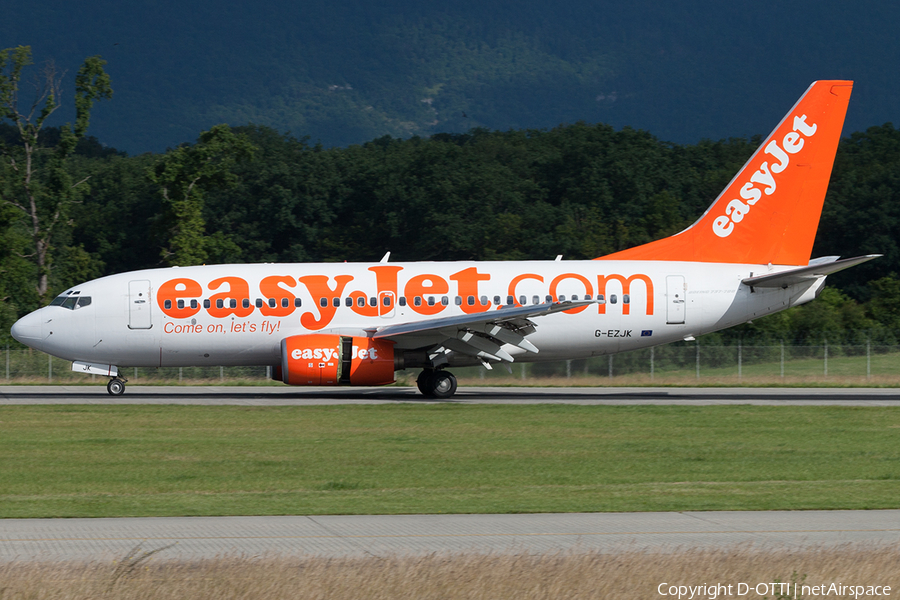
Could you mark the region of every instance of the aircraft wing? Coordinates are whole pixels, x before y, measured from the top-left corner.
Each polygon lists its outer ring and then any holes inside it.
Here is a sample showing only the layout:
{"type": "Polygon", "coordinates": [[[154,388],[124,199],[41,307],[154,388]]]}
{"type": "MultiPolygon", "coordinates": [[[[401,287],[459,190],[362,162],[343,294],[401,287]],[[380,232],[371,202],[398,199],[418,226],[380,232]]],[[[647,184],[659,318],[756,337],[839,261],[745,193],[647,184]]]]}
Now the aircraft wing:
{"type": "Polygon", "coordinates": [[[840,260],[835,256],[812,260],[809,265],[775,273],[746,278],[742,280],[743,284],[753,287],[773,288],[786,287],[825,276],[868,261],[881,256],[880,253],[858,257],[840,260]]]}
{"type": "Polygon", "coordinates": [[[367,330],[371,337],[397,341],[406,337],[419,338],[429,346],[428,356],[436,367],[446,361],[446,355],[452,352],[477,357],[486,367],[490,368],[490,361],[514,362],[514,358],[501,347],[505,344],[511,344],[528,352],[539,353],[538,348],[524,338],[535,331],[535,325],[530,319],[596,303],[595,300],[557,302],[515,307],[505,306],[495,310],[393,325],[367,330]]]}

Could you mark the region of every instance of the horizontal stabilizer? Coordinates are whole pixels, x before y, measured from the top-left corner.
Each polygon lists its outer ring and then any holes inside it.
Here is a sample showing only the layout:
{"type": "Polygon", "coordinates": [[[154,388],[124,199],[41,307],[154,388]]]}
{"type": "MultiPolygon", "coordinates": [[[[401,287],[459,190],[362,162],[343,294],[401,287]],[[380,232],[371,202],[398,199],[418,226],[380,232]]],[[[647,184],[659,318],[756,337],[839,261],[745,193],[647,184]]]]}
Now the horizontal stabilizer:
{"type": "Polygon", "coordinates": [[[858,257],[824,262],[814,262],[808,266],[796,268],[776,273],[751,277],[741,280],[744,284],[752,287],[771,288],[785,288],[789,286],[805,282],[849,268],[881,256],[880,253],[858,257]]]}

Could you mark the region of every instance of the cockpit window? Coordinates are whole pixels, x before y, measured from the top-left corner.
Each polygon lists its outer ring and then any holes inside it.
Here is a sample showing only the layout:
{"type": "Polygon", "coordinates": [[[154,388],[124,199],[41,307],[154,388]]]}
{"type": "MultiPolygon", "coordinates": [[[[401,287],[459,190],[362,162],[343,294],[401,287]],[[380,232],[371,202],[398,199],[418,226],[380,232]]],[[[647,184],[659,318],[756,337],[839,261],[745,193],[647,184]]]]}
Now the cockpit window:
{"type": "Polygon", "coordinates": [[[91,296],[84,296],[64,295],[56,298],[50,303],[50,306],[60,306],[69,310],[73,310],[91,305],[91,296]]]}

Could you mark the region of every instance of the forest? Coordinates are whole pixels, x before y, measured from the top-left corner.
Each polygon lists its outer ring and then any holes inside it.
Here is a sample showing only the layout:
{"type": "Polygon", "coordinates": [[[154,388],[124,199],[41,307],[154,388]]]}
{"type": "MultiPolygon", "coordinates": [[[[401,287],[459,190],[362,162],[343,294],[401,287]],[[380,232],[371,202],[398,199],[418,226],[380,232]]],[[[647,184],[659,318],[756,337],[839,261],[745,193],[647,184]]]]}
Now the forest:
{"type": "MultiPolygon", "coordinates": [[[[200,134],[196,141],[156,154],[127,155],[85,134],[91,104],[82,102],[76,126],[46,127],[9,117],[0,126],[0,337],[8,341],[10,323],[76,283],[113,273],[179,264],[255,262],[377,261],[388,250],[394,260],[462,260],[589,259],[676,233],[696,221],[761,142],[761,138],[736,138],[685,145],[661,141],[646,131],[581,122],[549,129],[491,130],[477,127],[464,133],[402,139],[386,136],[348,147],[328,148],[265,126],[217,126],[200,134]],[[22,179],[27,161],[30,180],[22,179]]],[[[832,338],[875,332],[886,343],[894,343],[900,326],[900,132],[890,123],[848,135],[840,144],[812,256],[880,253],[884,257],[830,277],[828,289],[818,301],[720,335],[796,340],[827,330],[832,338]]],[[[102,68],[82,80],[81,99],[103,100],[102,68]]]]}

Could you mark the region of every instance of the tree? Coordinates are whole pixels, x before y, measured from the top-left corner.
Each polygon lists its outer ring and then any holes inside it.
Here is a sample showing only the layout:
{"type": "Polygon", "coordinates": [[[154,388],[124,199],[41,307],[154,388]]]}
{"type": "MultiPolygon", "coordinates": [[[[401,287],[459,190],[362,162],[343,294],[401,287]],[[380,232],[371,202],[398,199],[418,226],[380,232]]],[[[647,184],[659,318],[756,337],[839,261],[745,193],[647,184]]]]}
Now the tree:
{"type": "Polygon", "coordinates": [[[17,210],[27,229],[31,247],[22,255],[32,259],[36,269],[35,290],[42,304],[49,301],[49,282],[52,265],[54,232],[61,223],[67,223],[66,214],[67,206],[87,191],[86,180],[74,182],[66,170],[66,161],[88,128],[91,110],[96,100],[112,98],[110,79],[102,67],[107,63],[98,56],[87,58],[76,75],[74,101],[76,117],[74,126],[67,124],[60,128],[58,141],[54,147],[47,146],[41,138],[47,120],[60,106],[62,75],[50,61],[35,80],[35,95],[29,106],[20,104],[20,89],[24,69],[33,64],[29,45],[0,51],[0,119],[10,120],[18,136],[14,143],[3,144],[0,176],[5,182],[0,188],[0,198],[4,204],[17,210]]]}
{"type": "MultiPolygon", "coordinates": [[[[254,147],[244,135],[234,134],[226,124],[220,124],[201,134],[195,146],[183,145],[170,151],[148,170],[148,177],[160,187],[167,213],[169,239],[167,247],[162,250],[162,257],[165,263],[171,266],[185,266],[199,264],[206,260],[211,240],[205,236],[205,222],[203,216],[204,190],[231,187],[237,183],[237,176],[230,170],[237,161],[252,158],[254,147]]],[[[223,240],[216,240],[219,245],[223,240]]]]}

